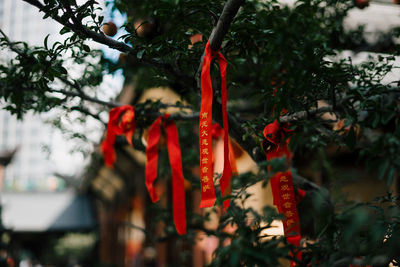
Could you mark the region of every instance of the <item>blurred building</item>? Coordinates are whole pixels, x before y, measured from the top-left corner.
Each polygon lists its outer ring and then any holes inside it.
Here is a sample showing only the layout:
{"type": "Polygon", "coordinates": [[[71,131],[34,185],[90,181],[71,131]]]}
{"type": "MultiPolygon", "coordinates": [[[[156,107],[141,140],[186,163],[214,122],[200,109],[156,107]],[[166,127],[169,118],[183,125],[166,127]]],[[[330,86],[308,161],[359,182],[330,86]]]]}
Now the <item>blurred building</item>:
{"type": "MultiPolygon", "coordinates": [[[[55,177],[53,173],[59,173],[72,175],[82,167],[84,161],[80,158],[80,165],[76,164],[77,160],[68,154],[70,143],[62,137],[61,133],[45,122],[54,114],[39,115],[32,112],[26,113],[21,121],[0,105],[0,154],[7,154],[11,151],[17,150],[11,162],[6,167],[0,166],[0,220],[8,231],[7,233],[0,232],[0,242],[5,242],[8,254],[13,256],[17,264],[29,260],[52,261],[63,259],[65,263],[72,264],[67,262],[75,252],[64,252],[62,256],[53,251],[49,253],[54,244],[60,244],[62,238],[68,233],[80,234],[79,238],[86,237],[93,239],[88,247],[93,247],[95,240],[92,232],[96,226],[96,220],[90,196],[78,193],[73,190],[65,190],[65,183],[62,179],[55,177]]],[[[50,19],[43,20],[43,14],[35,7],[23,1],[9,0],[0,0],[0,28],[11,41],[22,41],[31,46],[43,46],[43,42],[46,36],[50,34],[49,41],[50,45],[56,41],[63,41],[64,37],[58,34],[62,26],[50,19]]],[[[72,240],[78,247],[71,248],[65,245],[62,247],[78,251],[84,242],[73,236],[72,240]]],[[[13,53],[0,51],[0,60],[7,60],[13,57],[13,53]]],[[[77,255],[73,260],[82,260],[77,255]]]]}
{"type": "Polygon", "coordinates": [[[23,41],[27,42],[31,45],[38,45],[43,44],[43,40],[46,35],[58,32],[62,28],[56,23],[51,23],[47,20],[42,19],[43,15],[38,12],[37,8],[23,1],[7,0],[0,0],[0,27],[8,36],[12,41],[23,41]]]}
{"type": "Polygon", "coordinates": [[[52,138],[53,130],[40,119],[37,115],[27,114],[23,121],[19,121],[7,111],[0,111],[0,151],[9,150],[17,148],[17,152],[11,164],[5,169],[4,176],[4,190],[32,190],[39,187],[43,188],[47,187],[45,179],[51,176],[52,172],[54,172],[54,168],[51,163],[47,158],[42,148],[45,143],[49,145],[52,138]]]}
{"type": "MultiPolygon", "coordinates": [[[[65,185],[64,181],[55,177],[54,172],[70,177],[78,176],[80,170],[86,165],[83,156],[77,153],[71,154],[71,148],[76,146],[76,142],[67,140],[60,131],[53,128],[43,121],[51,119],[54,114],[39,115],[32,113],[25,114],[23,120],[17,120],[16,116],[12,115],[7,111],[3,110],[0,104],[0,152],[18,149],[13,160],[0,175],[0,190],[13,191],[46,191],[63,190],[65,185]]],[[[64,37],[58,33],[62,27],[59,23],[54,22],[51,18],[43,19],[44,14],[35,7],[23,1],[7,0],[0,0],[0,28],[8,37],[12,41],[22,41],[31,46],[43,46],[43,42],[46,36],[50,34],[48,41],[49,45],[57,41],[63,41],[64,37]]],[[[114,94],[118,84],[122,84],[122,77],[114,77],[109,75],[104,77],[105,82],[100,87],[109,94],[114,94]]],[[[91,129],[91,133],[98,132],[100,135],[102,125],[97,122],[93,123],[89,122],[89,126],[97,130],[91,129]]],[[[11,52],[0,51],[0,60],[6,60],[14,56],[11,52]]],[[[110,55],[110,50],[90,41],[90,46],[97,49],[101,48],[110,55]]],[[[68,69],[75,76],[80,74],[80,69],[74,67],[68,69]]],[[[111,95],[103,95],[99,96],[104,99],[109,98],[111,95]]],[[[87,150],[91,150],[91,144],[87,144],[87,150]]],[[[102,5],[105,1],[97,1],[102,5]]],[[[93,140],[99,140],[97,135],[93,140]]],[[[74,125],[70,125],[73,130],[74,125]]]]}
{"type": "MultiPolygon", "coordinates": [[[[20,191],[31,190],[54,190],[58,185],[55,178],[50,175],[55,171],[52,163],[47,158],[43,150],[43,147],[52,145],[54,130],[49,126],[45,124],[40,116],[31,113],[26,115],[22,121],[17,120],[16,116],[11,115],[8,111],[0,110],[0,151],[12,150],[17,148],[18,150],[12,162],[5,170],[3,180],[3,190],[16,190],[20,191]]],[[[13,41],[22,41],[26,42],[30,45],[41,45],[46,35],[57,33],[61,27],[56,23],[51,23],[47,20],[42,19],[43,15],[38,12],[37,8],[22,1],[8,0],[0,0],[0,29],[13,41]]],[[[6,57],[12,56],[12,54],[7,54],[6,57]]]]}

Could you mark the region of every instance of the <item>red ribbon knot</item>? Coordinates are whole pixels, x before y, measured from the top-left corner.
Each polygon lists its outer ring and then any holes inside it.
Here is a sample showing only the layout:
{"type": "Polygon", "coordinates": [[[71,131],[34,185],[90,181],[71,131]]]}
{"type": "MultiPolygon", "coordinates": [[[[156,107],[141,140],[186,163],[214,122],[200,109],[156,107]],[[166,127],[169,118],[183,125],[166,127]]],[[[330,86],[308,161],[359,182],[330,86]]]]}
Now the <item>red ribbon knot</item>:
{"type": "Polygon", "coordinates": [[[136,126],[135,117],[135,112],[134,107],[127,105],[111,109],[109,113],[109,120],[107,128],[106,138],[101,145],[101,150],[103,153],[105,162],[107,166],[112,167],[116,159],[116,155],[114,147],[115,140],[117,135],[125,135],[127,142],[132,146],[132,141],[133,135],[135,131],[136,126]]]}
{"type": "Polygon", "coordinates": [[[268,160],[275,158],[280,158],[278,157],[286,156],[287,162],[289,163],[291,156],[290,149],[289,151],[288,145],[290,141],[290,137],[288,135],[292,134],[294,130],[290,130],[288,124],[283,124],[281,127],[278,123],[276,119],[275,121],[265,126],[263,132],[264,136],[269,143],[265,142],[263,144],[263,148],[268,160]]]}

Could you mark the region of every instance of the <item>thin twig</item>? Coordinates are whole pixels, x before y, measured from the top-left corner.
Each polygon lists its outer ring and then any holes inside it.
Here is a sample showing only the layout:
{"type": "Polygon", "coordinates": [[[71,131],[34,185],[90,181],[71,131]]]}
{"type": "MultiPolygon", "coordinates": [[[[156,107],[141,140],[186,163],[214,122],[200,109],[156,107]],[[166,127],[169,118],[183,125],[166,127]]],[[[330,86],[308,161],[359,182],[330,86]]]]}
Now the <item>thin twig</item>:
{"type": "Polygon", "coordinates": [[[67,96],[74,97],[78,97],[84,100],[85,100],[102,105],[106,106],[111,108],[120,106],[123,105],[119,103],[106,101],[91,97],[85,94],[81,93],[74,92],[61,89],[49,89],[49,92],[60,93],[67,96]]]}
{"type": "Polygon", "coordinates": [[[86,109],[82,107],[75,106],[69,109],[72,109],[70,110],[77,111],[83,114],[91,117],[99,121],[105,126],[107,126],[107,123],[102,120],[98,114],[94,114],[87,109],[86,109]]]}
{"type": "MultiPolygon", "coordinates": [[[[128,45],[123,42],[117,41],[113,39],[108,37],[102,33],[95,32],[82,25],[81,23],[75,24],[63,20],[60,16],[56,15],[52,15],[52,18],[64,26],[68,28],[82,37],[88,38],[92,39],[97,42],[105,45],[110,48],[118,50],[121,52],[135,54],[139,51],[128,45]]],[[[159,62],[151,58],[146,58],[148,57],[144,56],[140,59],[136,59],[140,62],[161,69],[171,76],[175,77],[177,81],[184,81],[189,84],[194,83],[191,78],[183,75],[177,72],[170,64],[159,62]]],[[[42,10],[46,7],[37,0],[22,0],[42,10]]]]}
{"type": "Polygon", "coordinates": [[[333,112],[333,107],[329,106],[325,106],[327,107],[316,108],[318,109],[313,109],[306,111],[301,111],[293,113],[293,114],[280,117],[279,120],[282,123],[287,123],[295,121],[302,120],[314,115],[325,113],[333,112]]]}

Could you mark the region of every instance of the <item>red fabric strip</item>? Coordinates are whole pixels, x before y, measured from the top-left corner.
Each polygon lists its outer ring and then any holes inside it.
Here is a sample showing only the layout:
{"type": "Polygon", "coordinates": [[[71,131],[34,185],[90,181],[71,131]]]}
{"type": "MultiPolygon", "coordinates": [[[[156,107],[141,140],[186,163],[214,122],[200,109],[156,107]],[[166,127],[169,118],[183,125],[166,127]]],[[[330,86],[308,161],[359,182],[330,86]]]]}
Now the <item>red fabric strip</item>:
{"type": "MultiPolygon", "coordinates": [[[[228,154],[230,165],[231,171],[230,175],[225,177],[225,180],[222,180],[222,176],[220,182],[221,192],[222,196],[226,196],[230,194],[231,194],[231,180],[233,175],[238,175],[236,160],[230,139],[228,137],[229,155],[228,154]]],[[[217,123],[213,123],[212,126],[212,138],[217,140],[221,138],[221,136],[224,140],[224,170],[225,168],[225,161],[226,163],[225,154],[226,150],[225,149],[225,132],[217,123]]],[[[224,201],[223,205],[225,210],[229,207],[230,203],[230,199],[224,201]]]]}
{"type": "Polygon", "coordinates": [[[158,144],[160,139],[161,131],[160,126],[162,117],[158,117],[153,123],[149,131],[148,142],[146,149],[146,156],[147,162],[146,160],[145,177],[145,184],[147,188],[151,198],[152,202],[157,202],[159,199],[154,187],[154,183],[157,177],[158,163],[158,144]]]}
{"type": "MultiPolygon", "coordinates": [[[[227,96],[226,77],[226,73],[227,63],[225,59],[221,53],[218,53],[219,59],[221,78],[221,94],[223,118],[224,138],[224,167],[222,176],[220,180],[220,188],[222,197],[229,195],[231,192],[231,181],[232,171],[231,164],[229,158],[229,151],[230,147],[229,136],[229,129],[227,117],[227,96]]],[[[224,201],[224,209],[227,209],[229,206],[230,200],[228,199],[224,201]]]]}
{"type": "Polygon", "coordinates": [[[159,197],[156,192],[154,186],[155,179],[157,178],[158,156],[158,145],[161,134],[161,124],[162,122],[166,132],[166,136],[169,159],[171,168],[172,178],[173,211],[174,223],[178,234],[182,235],[186,233],[186,221],[185,198],[184,177],[183,177],[181,153],[177,128],[174,122],[168,119],[170,115],[167,114],[154,121],[149,131],[148,144],[146,150],[146,154],[147,160],[145,174],[145,183],[151,198],[153,202],[159,201],[159,197]]]}
{"type": "Polygon", "coordinates": [[[220,181],[221,191],[223,195],[227,195],[229,184],[229,180],[232,172],[229,160],[228,129],[228,125],[226,107],[227,98],[226,79],[226,70],[227,64],[226,60],[220,52],[216,51],[212,51],[209,42],[207,42],[205,50],[205,55],[203,61],[201,77],[201,85],[202,93],[200,114],[199,131],[200,153],[200,161],[201,197],[200,208],[213,206],[215,202],[215,192],[213,180],[212,161],[212,136],[211,132],[212,116],[212,110],[213,92],[210,71],[211,63],[213,59],[218,59],[220,67],[221,81],[221,88],[223,115],[223,124],[225,133],[224,142],[224,170],[220,181]]]}
{"type": "MultiPolygon", "coordinates": [[[[290,243],[295,240],[300,240],[300,226],[298,214],[296,204],[295,194],[294,194],[292,178],[291,171],[284,172],[280,172],[274,175],[271,179],[271,185],[274,199],[274,203],[277,207],[279,212],[286,216],[283,222],[285,235],[290,243]]],[[[293,244],[298,246],[300,243],[296,244],[293,244]]]]}
{"type": "Polygon", "coordinates": [[[115,139],[117,135],[125,135],[127,142],[132,146],[132,138],[136,127],[135,118],[135,112],[134,107],[128,105],[124,105],[126,106],[117,107],[110,110],[109,115],[109,120],[107,128],[107,132],[105,140],[101,143],[101,150],[103,153],[105,162],[107,166],[112,167],[116,159],[116,155],[114,147],[115,139]]]}
{"type": "Polygon", "coordinates": [[[173,185],[172,189],[173,201],[173,217],[177,232],[181,235],[186,234],[186,223],[185,200],[185,195],[184,180],[182,168],[181,152],[177,128],[174,122],[170,120],[166,120],[164,124],[166,132],[167,138],[167,142],[168,152],[172,175],[172,181],[173,185]]]}
{"type": "MultiPolygon", "coordinates": [[[[295,195],[291,173],[290,169],[285,172],[277,172],[271,179],[271,185],[274,205],[276,205],[279,212],[285,216],[283,223],[285,236],[288,242],[296,246],[300,246],[301,237],[300,226],[300,222],[297,207],[298,202],[295,195]]],[[[263,146],[268,161],[269,160],[285,156],[288,164],[289,164],[292,156],[288,146],[290,139],[286,136],[292,132],[292,131],[288,129],[288,125],[279,126],[278,122],[275,120],[274,122],[267,125],[264,129],[263,134],[270,144],[263,146]]],[[[295,257],[300,260],[302,257],[301,252],[295,252],[295,257]]],[[[299,190],[302,199],[306,193],[303,190],[299,190]]],[[[295,266],[296,262],[291,262],[291,266],[295,266]]]]}

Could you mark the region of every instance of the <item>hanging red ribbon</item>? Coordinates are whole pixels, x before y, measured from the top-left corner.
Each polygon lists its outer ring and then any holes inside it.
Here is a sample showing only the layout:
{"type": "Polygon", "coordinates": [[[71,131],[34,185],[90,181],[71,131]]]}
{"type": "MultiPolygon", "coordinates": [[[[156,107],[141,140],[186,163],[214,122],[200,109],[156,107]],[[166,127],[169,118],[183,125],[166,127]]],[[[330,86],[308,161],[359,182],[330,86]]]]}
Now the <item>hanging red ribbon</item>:
{"type": "Polygon", "coordinates": [[[171,120],[169,120],[170,114],[165,114],[154,121],[149,131],[148,144],[146,150],[146,156],[147,160],[145,172],[145,183],[151,198],[153,202],[157,202],[159,199],[154,187],[154,182],[157,177],[158,159],[158,145],[161,134],[161,123],[163,126],[166,133],[167,147],[172,176],[173,216],[177,233],[181,235],[186,234],[186,222],[185,199],[185,195],[184,180],[182,168],[181,152],[176,124],[171,120]]]}
{"type": "Polygon", "coordinates": [[[224,134],[224,167],[222,176],[220,182],[222,192],[224,196],[227,192],[222,191],[222,188],[228,188],[232,171],[229,159],[229,147],[228,140],[229,136],[228,131],[228,124],[226,106],[227,99],[226,74],[227,62],[223,55],[218,51],[212,51],[209,42],[206,43],[205,54],[203,61],[201,77],[201,90],[202,92],[199,129],[200,155],[200,168],[201,190],[201,199],[200,206],[201,208],[214,206],[215,200],[215,192],[213,180],[212,151],[212,136],[211,132],[212,118],[212,111],[213,91],[210,72],[211,63],[213,59],[218,59],[220,68],[221,82],[221,91],[224,134]]]}
{"type": "Polygon", "coordinates": [[[116,159],[116,155],[114,147],[115,139],[117,135],[125,135],[127,142],[132,146],[132,138],[136,127],[135,118],[135,112],[134,107],[128,105],[124,105],[126,106],[117,107],[110,110],[109,115],[109,120],[108,124],[106,137],[101,145],[101,149],[103,153],[105,162],[107,166],[112,167],[116,159]]]}
{"type": "MultiPolygon", "coordinates": [[[[273,197],[273,202],[277,207],[279,212],[285,216],[283,223],[285,236],[288,242],[296,246],[300,246],[301,235],[300,228],[300,223],[297,208],[297,204],[295,192],[293,186],[291,170],[287,170],[286,172],[277,172],[271,179],[271,186],[273,197]]],[[[285,156],[288,164],[289,164],[292,156],[288,146],[290,139],[286,136],[292,132],[289,128],[287,124],[280,126],[276,120],[274,122],[267,125],[264,129],[263,133],[268,142],[265,142],[263,146],[268,161],[275,158],[285,156]]],[[[304,197],[305,193],[303,190],[299,190],[297,195],[304,197]]],[[[297,252],[295,256],[297,259],[301,259],[301,253],[297,252]]],[[[291,262],[291,266],[295,266],[295,262],[291,262]]]]}
{"type": "MultiPolygon", "coordinates": [[[[223,197],[229,195],[231,192],[231,183],[232,175],[238,175],[236,160],[232,146],[230,139],[228,137],[229,155],[229,159],[231,167],[232,172],[231,176],[227,177],[227,175],[225,181],[222,180],[222,176],[220,182],[220,186],[221,194],[223,197]]],[[[222,136],[223,140],[225,135],[224,130],[217,123],[213,123],[212,126],[212,139],[217,140],[219,140],[222,136]]],[[[228,208],[230,204],[230,200],[228,199],[223,202],[224,210],[228,208]]]]}

